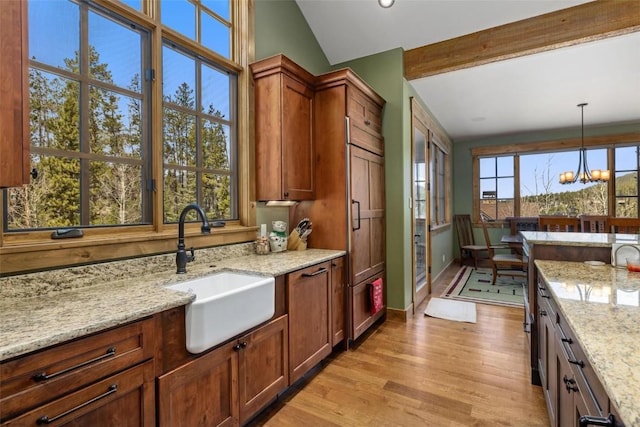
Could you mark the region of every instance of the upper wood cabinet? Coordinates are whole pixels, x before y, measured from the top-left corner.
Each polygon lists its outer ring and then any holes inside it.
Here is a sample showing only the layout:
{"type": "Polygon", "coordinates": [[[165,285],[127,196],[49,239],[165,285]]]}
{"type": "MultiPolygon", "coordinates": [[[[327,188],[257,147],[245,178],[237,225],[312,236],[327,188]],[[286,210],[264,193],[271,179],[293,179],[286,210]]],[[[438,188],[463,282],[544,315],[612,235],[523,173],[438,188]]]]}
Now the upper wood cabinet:
{"type": "Polygon", "coordinates": [[[255,85],[256,199],[260,201],[275,200],[313,200],[315,195],[313,120],[314,76],[284,56],[279,55],[251,64],[255,85]]]}
{"type": "Polygon", "coordinates": [[[2,0],[0,4],[0,188],[20,186],[29,182],[29,114],[28,57],[27,0],[2,0]]]}

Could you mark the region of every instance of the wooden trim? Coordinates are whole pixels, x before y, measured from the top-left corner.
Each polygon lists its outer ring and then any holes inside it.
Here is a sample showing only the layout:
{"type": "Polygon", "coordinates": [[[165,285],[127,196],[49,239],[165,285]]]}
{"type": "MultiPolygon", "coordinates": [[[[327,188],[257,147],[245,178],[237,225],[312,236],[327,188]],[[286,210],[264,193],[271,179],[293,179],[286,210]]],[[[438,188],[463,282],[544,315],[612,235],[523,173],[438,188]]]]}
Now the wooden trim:
{"type": "Polygon", "coordinates": [[[396,309],[387,307],[387,311],[386,318],[387,321],[395,321],[405,323],[413,317],[413,310],[414,304],[411,302],[410,306],[405,309],[396,309]]]}
{"type": "MultiPolygon", "coordinates": [[[[581,147],[581,140],[578,136],[577,138],[568,138],[556,140],[514,144],[497,145],[471,148],[471,155],[474,157],[521,154],[536,152],[550,152],[577,149],[581,147]]],[[[585,147],[603,147],[633,143],[640,143],[640,132],[631,132],[626,134],[585,137],[584,142],[585,147]]]]}
{"type": "Polygon", "coordinates": [[[601,0],[590,2],[451,39],[405,51],[404,56],[405,79],[411,80],[513,58],[626,34],[640,30],[640,2],[636,0],[601,0]]]}

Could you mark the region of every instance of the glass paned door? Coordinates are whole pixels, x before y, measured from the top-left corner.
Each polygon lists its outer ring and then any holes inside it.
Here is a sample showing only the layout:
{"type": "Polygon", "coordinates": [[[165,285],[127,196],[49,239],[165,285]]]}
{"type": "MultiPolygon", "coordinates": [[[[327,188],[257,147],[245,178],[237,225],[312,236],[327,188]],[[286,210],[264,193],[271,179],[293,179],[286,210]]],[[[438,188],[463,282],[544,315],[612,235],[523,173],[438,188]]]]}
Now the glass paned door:
{"type": "Polygon", "coordinates": [[[414,127],[412,182],[413,190],[413,225],[414,247],[414,294],[418,292],[427,282],[427,270],[428,248],[427,244],[428,230],[428,218],[427,214],[428,210],[427,183],[427,170],[426,145],[427,147],[426,135],[422,132],[418,128],[414,127]]]}

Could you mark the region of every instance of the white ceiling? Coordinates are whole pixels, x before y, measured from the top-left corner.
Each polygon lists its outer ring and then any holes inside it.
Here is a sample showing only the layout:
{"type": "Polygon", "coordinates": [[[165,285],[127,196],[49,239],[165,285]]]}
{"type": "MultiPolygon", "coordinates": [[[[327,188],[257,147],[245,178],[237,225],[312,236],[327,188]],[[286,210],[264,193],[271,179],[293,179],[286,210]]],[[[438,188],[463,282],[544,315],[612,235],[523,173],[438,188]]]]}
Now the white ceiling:
{"type": "MultiPolygon", "coordinates": [[[[640,122],[640,32],[621,36],[409,81],[435,117],[454,141],[458,141],[539,130],[576,127],[580,125],[580,110],[575,106],[582,102],[590,103],[585,109],[585,126],[619,123],[640,122]]],[[[550,0],[399,0],[389,9],[382,9],[375,0],[295,0],[331,65],[400,47],[406,50],[580,4],[586,1],[550,0]]]]}

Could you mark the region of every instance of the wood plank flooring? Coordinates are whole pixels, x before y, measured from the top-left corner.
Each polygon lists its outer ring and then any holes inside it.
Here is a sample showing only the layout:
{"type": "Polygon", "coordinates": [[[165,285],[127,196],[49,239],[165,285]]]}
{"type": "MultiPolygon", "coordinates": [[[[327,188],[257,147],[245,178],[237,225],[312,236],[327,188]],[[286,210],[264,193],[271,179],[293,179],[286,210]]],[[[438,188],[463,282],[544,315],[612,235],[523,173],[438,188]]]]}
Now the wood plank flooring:
{"type": "MultiPolygon", "coordinates": [[[[522,331],[523,309],[477,304],[477,324],[471,324],[432,318],[422,315],[427,301],[419,306],[413,319],[405,323],[387,320],[349,351],[335,353],[303,383],[293,387],[253,421],[250,426],[482,426],[549,426],[548,418],[541,387],[530,385],[527,339],[522,331]]],[[[451,266],[434,285],[433,296],[439,296],[459,267],[451,266]]]]}

